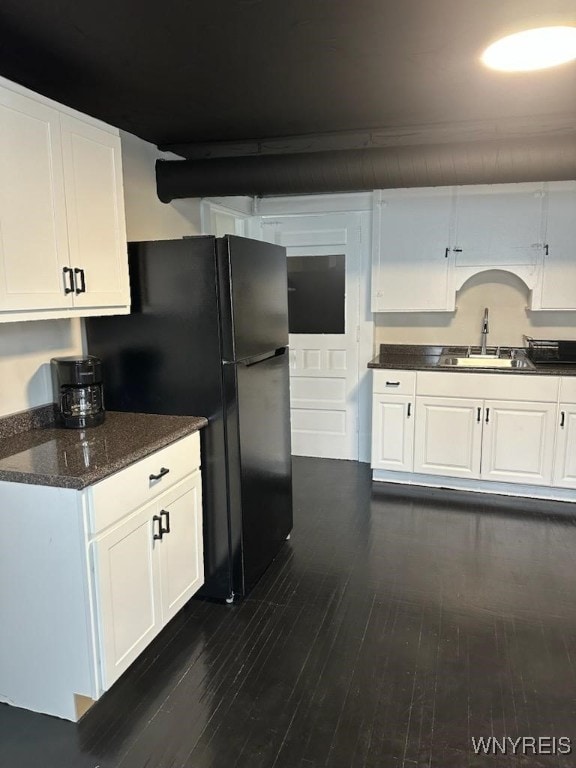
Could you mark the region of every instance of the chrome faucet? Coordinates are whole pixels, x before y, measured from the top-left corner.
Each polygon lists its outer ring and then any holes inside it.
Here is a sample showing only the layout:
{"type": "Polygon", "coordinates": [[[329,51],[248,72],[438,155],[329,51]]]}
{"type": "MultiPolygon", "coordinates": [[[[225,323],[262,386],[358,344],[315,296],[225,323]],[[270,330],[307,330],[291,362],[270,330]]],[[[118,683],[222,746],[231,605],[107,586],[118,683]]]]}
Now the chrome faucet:
{"type": "Polygon", "coordinates": [[[481,350],[480,355],[487,355],[487,339],[489,330],[488,317],[489,313],[489,309],[486,307],[484,310],[484,314],[482,327],[481,350]]]}

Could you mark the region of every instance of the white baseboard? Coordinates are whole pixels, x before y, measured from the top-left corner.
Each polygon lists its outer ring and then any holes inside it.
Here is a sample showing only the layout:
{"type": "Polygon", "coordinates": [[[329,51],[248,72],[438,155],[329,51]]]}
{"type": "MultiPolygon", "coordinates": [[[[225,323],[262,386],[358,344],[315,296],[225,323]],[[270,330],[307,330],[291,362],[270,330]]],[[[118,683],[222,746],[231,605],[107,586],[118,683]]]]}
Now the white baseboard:
{"type": "Polygon", "coordinates": [[[374,481],[425,487],[470,491],[479,493],[567,502],[576,502],[576,491],[574,490],[531,485],[517,484],[459,478],[382,470],[373,470],[372,477],[374,481]]]}

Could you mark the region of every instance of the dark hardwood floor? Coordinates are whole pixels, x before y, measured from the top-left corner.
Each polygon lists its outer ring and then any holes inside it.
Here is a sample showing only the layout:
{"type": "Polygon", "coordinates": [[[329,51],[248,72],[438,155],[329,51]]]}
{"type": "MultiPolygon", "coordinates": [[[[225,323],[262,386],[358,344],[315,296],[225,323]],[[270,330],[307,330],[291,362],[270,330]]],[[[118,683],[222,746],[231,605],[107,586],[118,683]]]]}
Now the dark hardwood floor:
{"type": "Polygon", "coordinates": [[[340,768],[345,766],[379,768],[460,768],[482,766],[576,766],[576,506],[529,501],[509,501],[478,495],[371,485],[369,467],[350,462],[295,458],[295,525],[292,537],[247,601],[231,606],[192,600],[114,687],[78,725],[0,705],[0,767],[9,768],[340,768]],[[474,755],[471,739],[487,737],[568,737],[574,745],[574,754],[544,756],[474,755]]]}

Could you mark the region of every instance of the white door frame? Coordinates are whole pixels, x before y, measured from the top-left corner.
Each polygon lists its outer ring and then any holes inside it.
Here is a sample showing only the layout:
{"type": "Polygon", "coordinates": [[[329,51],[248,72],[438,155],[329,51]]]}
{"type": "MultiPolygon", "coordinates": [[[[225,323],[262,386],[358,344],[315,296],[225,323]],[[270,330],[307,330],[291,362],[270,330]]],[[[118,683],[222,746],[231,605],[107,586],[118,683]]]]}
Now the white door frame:
{"type": "Polygon", "coordinates": [[[370,463],[372,382],[370,372],[367,368],[367,363],[374,355],[373,331],[373,317],[370,310],[371,282],[371,235],[372,193],[354,193],[348,194],[320,195],[257,199],[255,203],[255,215],[249,221],[249,236],[262,240],[261,216],[272,216],[276,217],[326,214],[331,213],[356,213],[360,231],[360,272],[358,366],[358,461],[370,463]]]}

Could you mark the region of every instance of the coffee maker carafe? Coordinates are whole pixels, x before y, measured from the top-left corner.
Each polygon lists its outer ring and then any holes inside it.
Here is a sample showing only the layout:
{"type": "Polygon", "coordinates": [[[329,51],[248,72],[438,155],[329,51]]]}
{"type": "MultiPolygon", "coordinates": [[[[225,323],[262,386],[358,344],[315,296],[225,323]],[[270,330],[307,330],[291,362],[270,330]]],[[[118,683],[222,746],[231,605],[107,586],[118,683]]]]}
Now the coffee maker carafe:
{"type": "Polygon", "coordinates": [[[96,426],[102,423],[105,417],[101,364],[101,360],[93,356],[87,356],[82,358],[74,357],[51,358],[51,368],[54,397],[57,408],[58,421],[60,425],[69,428],[83,428],[96,426]]]}

